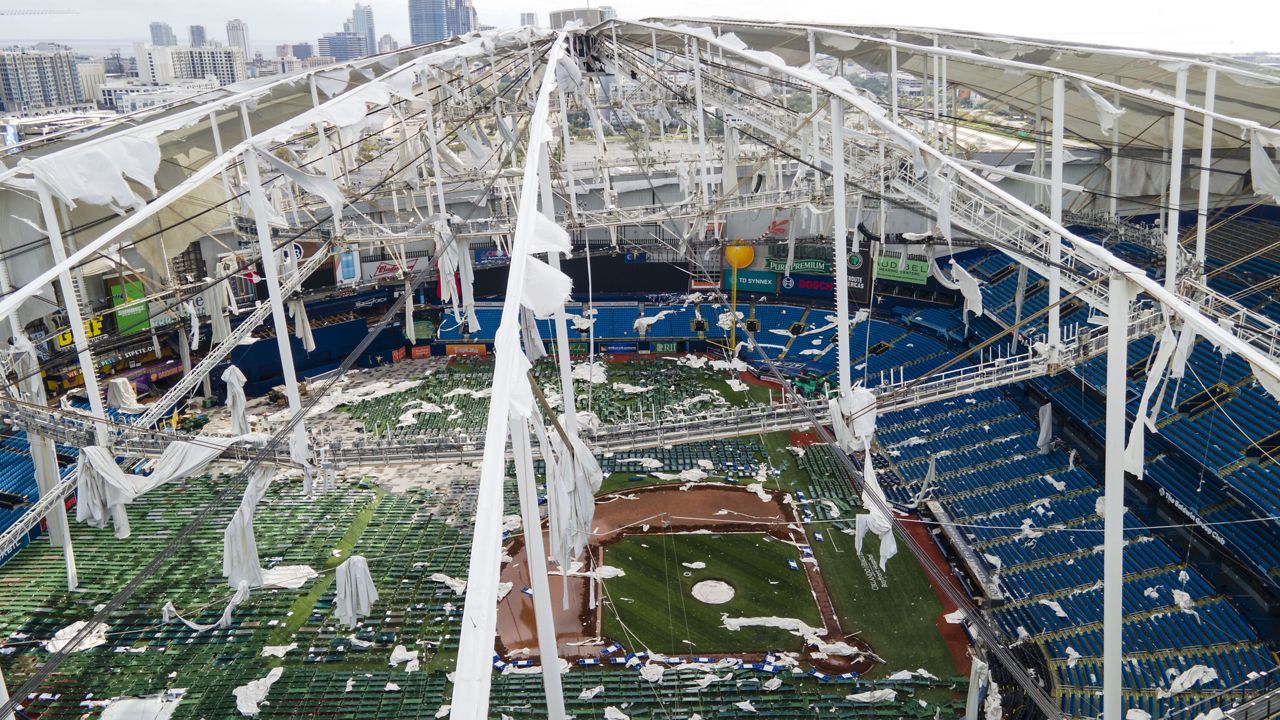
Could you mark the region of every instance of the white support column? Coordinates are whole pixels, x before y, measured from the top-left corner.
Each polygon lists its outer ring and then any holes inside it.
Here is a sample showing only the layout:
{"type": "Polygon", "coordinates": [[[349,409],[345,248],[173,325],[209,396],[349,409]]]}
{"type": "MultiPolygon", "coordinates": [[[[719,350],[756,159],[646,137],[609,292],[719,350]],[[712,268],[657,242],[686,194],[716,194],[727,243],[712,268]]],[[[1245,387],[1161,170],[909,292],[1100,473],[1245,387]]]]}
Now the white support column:
{"type": "MultiPolygon", "coordinates": [[[[563,688],[560,675],[560,660],[547,573],[547,556],[545,548],[531,453],[528,421],[513,415],[510,419],[512,448],[518,488],[528,570],[533,601],[540,662],[547,705],[547,717],[551,720],[563,720],[566,716],[563,688]]],[[[565,583],[570,582],[567,573],[562,578],[565,583]]],[[[534,418],[541,417],[534,412],[534,418]]]]}
{"type": "MultiPolygon", "coordinates": [[[[808,38],[809,60],[809,66],[816,69],[816,40],[814,30],[809,30],[807,34],[808,38]]],[[[820,124],[816,119],[810,123],[813,146],[813,150],[815,153],[819,152],[820,144],[820,124]]],[[[818,92],[816,87],[811,86],[810,98],[812,111],[817,111],[819,104],[818,92]]]]}
{"type": "MultiPolygon", "coordinates": [[[[1055,223],[1061,223],[1063,208],[1063,167],[1064,145],[1065,79],[1058,75],[1053,80],[1051,161],[1050,216],[1055,223]]],[[[1058,266],[1061,262],[1061,236],[1051,232],[1049,239],[1049,294],[1047,300],[1051,305],[1048,311],[1048,341],[1051,348],[1056,348],[1061,344],[1060,308],[1055,305],[1061,295],[1061,271],[1058,266]]],[[[1055,350],[1050,350],[1050,362],[1056,359],[1055,350]]]]}
{"type": "MultiPolygon", "coordinates": [[[[1109,214],[1113,219],[1118,216],[1119,181],[1118,169],[1120,146],[1120,123],[1118,118],[1113,125],[1111,136],[1111,147],[1109,173],[1109,214]]],[[[1111,103],[1116,107],[1120,107],[1120,92],[1116,90],[1111,103]]]]}
{"type": "MultiPolygon", "coordinates": [[[[890,45],[890,59],[889,82],[891,110],[891,118],[896,125],[899,120],[898,84],[897,80],[898,68],[898,50],[896,45],[890,45]]],[[[890,36],[891,40],[896,40],[896,31],[891,31],[890,36]]]]}
{"type": "MultiPolygon", "coordinates": [[[[1037,77],[1037,96],[1034,121],[1034,145],[1032,167],[1032,174],[1041,179],[1045,179],[1045,165],[1044,123],[1043,112],[1044,99],[1043,86],[1045,80],[1041,77],[1037,77]]],[[[1037,184],[1034,189],[1035,206],[1039,208],[1045,204],[1045,190],[1042,184],[1037,184]]]]}
{"type": "Polygon", "coordinates": [[[1203,274],[1206,251],[1207,224],[1210,183],[1210,168],[1212,161],[1213,130],[1214,120],[1213,116],[1216,94],[1216,69],[1211,67],[1206,70],[1203,106],[1205,110],[1203,118],[1203,126],[1199,178],[1199,191],[1197,211],[1197,232],[1195,250],[1195,259],[1200,273],[1203,274]]]}
{"type": "Polygon", "coordinates": [[[1164,287],[1172,292],[1176,290],[1178,270],[1179,242],[1179,226],[1181,197],[1185,112],[1181,104],[1185,100],[1188,76],[1188,68],[1182,67],[1176,72],[1175,96],[1179,104],[1174,107],[1170,156],[1170,173],[1168,222],[1166,228],[1166,258],[1164,287]]]}
{"type": "MultiPolygon", "coordinates": [[[[268,201],[262,187],[255,150],[245,150],[243,155],[264,273],[264,279],[267,284],[275,332],[290,413],[298,416],[290,441],[290,458],[296,462],[304,462],[308,459],[307,438],[298,385],[294,364],[290,338],[280,285],[280,273],[277,254],[273,247],[269,225],[262,208],[268,201]]],[[[310,472],[304,472],[304,493],[310,497],[312,492],[310,472]]]]}
{"type": "Polygon", "coordinates": [[[701,61],[698,40],[694,38],[691,42],[692,54],[692,61],[694,65],[694,76],[699,158],[700,182],[703,203],[710,204],[709,187],[709,167],[707,159],[704,108],[701,73],[701,61]]]}
{"type": "Polygon", "coordinates": [[[843,133],[844,113],[843,100],[833,96],[831,100],[831,127],[834,249],[835,295],[837,326],[838,376],[839,390],[842,394],[851,390],[851,361],[849,332],[847,223],[846,176],[843,133]]]}
{"type": "Polygon", "coordinates": [[[1122,635],[1123,627],[1124,459],[1126,436],[1127,358],[1130,293],[1127,280],[1121,274],[1113,272],[1110,278],[1108,316],[1105,428],[1104,520],[1103,707],[1105,718],[1121,718],[1123,686],[1122,635]]]}
{"type": "MultiPolygon", "coordinates": [[[[80,303],[82,301],[69,269],[64,268],[59,274],[59,284],[66,307],[68,321],[77,353],[92,416],[101,422],[95,423],[95,442],[104,446],[107,441],[106,417],[95,367],[90,350],[80,303]]],[[[67,256],[59,221],[52,196],[47,186],[41,180],[36,180],[37,191],[55,265],[61,266],[65,263],[67,256]]]]}

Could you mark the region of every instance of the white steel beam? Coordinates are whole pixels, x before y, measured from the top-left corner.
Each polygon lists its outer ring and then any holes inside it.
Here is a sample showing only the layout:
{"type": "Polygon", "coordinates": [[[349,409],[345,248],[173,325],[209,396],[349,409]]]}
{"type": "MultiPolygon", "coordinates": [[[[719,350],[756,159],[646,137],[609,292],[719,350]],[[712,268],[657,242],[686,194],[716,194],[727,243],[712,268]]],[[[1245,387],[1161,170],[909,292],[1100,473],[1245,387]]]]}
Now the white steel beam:
{"type": "MultiPolygon", "coordinates": [[[[307,439],[304,413],[301,401],[281,288],[281,282],[277,251],[273,247],[270,229],[264,209],[268,202],[262,187],[256,151],[251,148],[245,150],[243,155],[265,280],[268,289],[269,299],[290,413],[297,418],[290,439],[290,456],[296,462],[305,463],[307,459],[307,439]]],[[[311,473],[304,468],[304,494],[311,496],[311,473]]],[[[291,248],[285,248],[285,252],[292,252],[291,248]]]]}
{"type": "Polygon", "coordinates": [[[1171,292],[1176,292],[1179,267],[1179,230],[1183,166],[1183,152],[1185,121],[1185,110],[1181,103],[1185,102],[1188,74],[1186,66],[1177,69],[1175,85],[1175,96],[1179,103],[1173,109],[1171,149],[1170,150],[1170,180],[1168,198],[1169,211],[1167,216],[1166,239],[1165,288],[1171,292]]]}
{"type": "Polygon", "coordinates": [[[849,330],[848,274],[847,265],[848,252],[847,243],[847,205],[845,181],[844,122],[844,101],[834,95],[831,100],[831,154],[833,189],[833,218],[835,289],[835,299],[837,326],[838,384],[841,394],[849,392],[851,388],[851,360],[849,330]]]}
{"type": "Polygon", "coordinates": [[[1209,192],[1210,188],[1210,167],[1212,163],[1212,138],[1214,121],[1212,113],[1215,104],[1216,88],[1216,69],[1209,67],[1206,71],[1203,102],[1206,112],[1203,118],[1202,141],[1200,160],[1197,217],[1197,230],[1194,256],[1199,273],[1203,274],[1205,264],[1209,192]]]}
{"type": "Polygon", "coordinates": [[[1104,517],[1103,700],[1104,718],[1122,718],[1123,671],[1122,648],[1123,614],[1124,486],[1124,458],[1126,437],[1127,359],[1130,286],[1124,275],[1114,271],[1110,279],[1108,320],[1105,424],[1104,517]]]}
{"type": "MultiPolygon", "coordinates": [[[[1053,80],[1051,158],[1050,217],[1053,222],[1061,224],[1063,209],[1063,187],[1065,104],[1065,80],[1056,76],[1053,80]]],[[[1049,236],[1049,284],[1047,301],[1050,305],[1048,312],[1048,341],[1051,348],[1056,348],[1061,342],[1060,307],[1057,302],[1061,296],[1062,282],[1060,265],[1062,258],[1061,251],[1062,235],[1052,231],[1049,236]]]]}

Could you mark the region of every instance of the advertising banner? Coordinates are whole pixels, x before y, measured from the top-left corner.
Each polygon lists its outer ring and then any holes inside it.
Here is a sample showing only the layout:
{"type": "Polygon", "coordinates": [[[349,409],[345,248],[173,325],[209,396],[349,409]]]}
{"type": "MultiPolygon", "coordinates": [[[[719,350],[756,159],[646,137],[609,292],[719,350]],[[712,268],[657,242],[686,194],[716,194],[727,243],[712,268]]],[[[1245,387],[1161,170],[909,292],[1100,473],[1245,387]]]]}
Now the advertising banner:
{"type": "MultiPolygon", "coordinates": [[[[134,334],[150,328],[149,312],[147,303],[139,303],[130,307],[116,312],[117,329],[120,335],[134,334]]],[[[145,297],[145,291],[141,280],[131,280],[123,281],[116,279],[111,286],[112,305],[117,307],[145,297]]]]}
{"type": "Polygon", "coordinates": [[[446,355],[473,356],[483,356],[487,355],[487,347],[483,344],[450,344],[445,347],[446,355]]]}
{"type": "Polygon", "coordinates": [[[356,284],[360,279],[361,266],[358,251],[352,250],[339,253],[335,256],[335,279],[338,284],[356,284]]]}
{"type": "Polygon", "coordinates": [[[929,264],[927,260],[921,259],[908,259],[899,266],[901,260],[896,256],[881,256],[877,258],[876,271],[876,278],[880,280],[909,283],[919,285],[927,284],[929,272],[929,264]]]}
{"type": "MultiPolygon", "coordinates": [[[[739,292],[772,294],[777,292],[777,274],[772,272],[748,270],[738,270],[737,275],[737,288],[739,292]]],[[[728,269],[723,271],[722,281],[726,290],[731,290],[733,279],[732,270],[728,269]]]]}

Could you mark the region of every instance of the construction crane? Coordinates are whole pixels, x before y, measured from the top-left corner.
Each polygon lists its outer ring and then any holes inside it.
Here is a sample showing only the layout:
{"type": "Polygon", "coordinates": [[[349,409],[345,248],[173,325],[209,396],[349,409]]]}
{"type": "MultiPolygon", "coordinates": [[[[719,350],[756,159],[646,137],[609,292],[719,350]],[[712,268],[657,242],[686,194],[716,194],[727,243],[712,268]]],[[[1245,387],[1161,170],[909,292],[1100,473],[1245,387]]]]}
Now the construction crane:
{"type": "Polygon", "coordinates": [[[72,15],[79,14],[78,11],[68,10],[21,9],[0,9],[0,16],[48,15],[72,15]]]}

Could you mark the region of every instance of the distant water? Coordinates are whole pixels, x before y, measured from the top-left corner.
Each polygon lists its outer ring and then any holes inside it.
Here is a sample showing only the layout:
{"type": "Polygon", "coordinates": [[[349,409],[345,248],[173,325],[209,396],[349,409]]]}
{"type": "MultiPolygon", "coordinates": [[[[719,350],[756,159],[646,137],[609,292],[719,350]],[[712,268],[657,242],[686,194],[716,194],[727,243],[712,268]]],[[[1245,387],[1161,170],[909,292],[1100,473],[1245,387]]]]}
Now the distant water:
{"type": "Polygon", "coordinates": [[[17,46],[30,46],[42,42],[52,42],[70,46],[76,52],[93,56],[108,56],[113,49],[119,49],[122,56],[132,57],[134,44],[140,42],[146,42],[147,38],[142,37],[130,38],[96,38],[92,39],[56,38],[15,38],[0,36],[0,47],[17,46]]]}

